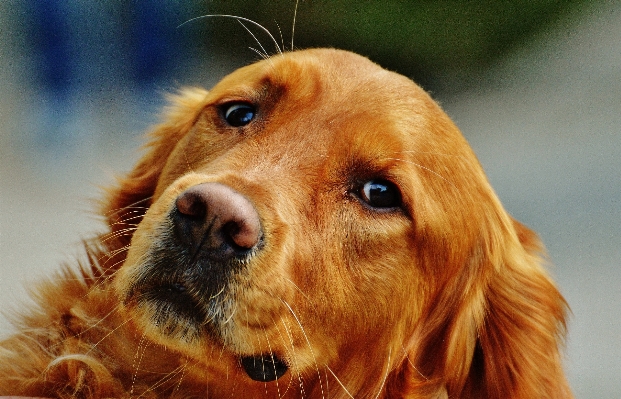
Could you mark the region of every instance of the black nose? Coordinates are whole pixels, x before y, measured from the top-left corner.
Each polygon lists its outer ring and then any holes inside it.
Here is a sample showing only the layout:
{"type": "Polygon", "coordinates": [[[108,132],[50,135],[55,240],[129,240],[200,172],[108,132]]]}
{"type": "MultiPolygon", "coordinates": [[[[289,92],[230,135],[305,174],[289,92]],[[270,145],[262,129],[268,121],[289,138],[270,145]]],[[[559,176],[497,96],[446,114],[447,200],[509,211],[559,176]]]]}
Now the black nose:
{"type": "Polygon", "coordinates": [[[228,186],[218,183],[204,183],[192,187],[180,194],[176,200],[176,210],[173,214],[173,223],[180,239],[196,255],[222,261],[245,256],[260,244],[263,234],[258,213],[248,199],[228,186]]]}

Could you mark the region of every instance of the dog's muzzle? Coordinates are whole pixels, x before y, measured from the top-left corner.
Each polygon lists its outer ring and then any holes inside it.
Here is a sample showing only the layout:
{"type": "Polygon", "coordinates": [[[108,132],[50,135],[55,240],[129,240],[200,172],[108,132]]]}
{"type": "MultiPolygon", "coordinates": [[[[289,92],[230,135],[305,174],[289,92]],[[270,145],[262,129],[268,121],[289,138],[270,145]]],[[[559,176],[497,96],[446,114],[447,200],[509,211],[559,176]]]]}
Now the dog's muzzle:
{"type": "Polygon", "coordinates": [[[242,272],[252,257],[263,245],[263,231],[258,213],[250,201],[231,187],[218,183],[203,183],[188,188],[176,198],[160,230],[151,231],[153,238],[151,248],[142,258],[141,266],[137,269],[127,295],[127,301],[135,300],[137,305],[149,310],[151,320],[163,332],[170,335],[181,335],[190,340],[206,332],[219,338],[221,324],[230,317],[235,298],[235,290],[230,288],[235,275],[242,272]]]}

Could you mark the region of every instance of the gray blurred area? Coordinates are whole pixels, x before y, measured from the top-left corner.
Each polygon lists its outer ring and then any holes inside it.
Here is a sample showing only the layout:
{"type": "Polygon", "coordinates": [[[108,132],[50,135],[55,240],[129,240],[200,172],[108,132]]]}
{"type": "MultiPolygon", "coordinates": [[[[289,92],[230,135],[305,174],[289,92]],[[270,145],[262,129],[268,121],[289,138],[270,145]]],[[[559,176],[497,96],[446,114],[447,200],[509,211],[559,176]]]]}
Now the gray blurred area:
{"type": "MultiPolygon", "coordinates": [[[[621,2],[600,2],[571,19],[565,20],[540,32],[535,39],[513,49],[510,54],[479,73],[477,84],[466,90],[442,90],[432,93],[462,130],[473,147],[507,210],[516,218],[540,233],[550,253],[551,271],[572,309],[566,364],[570,382],[578,398],[621,398],[621,2]]],[[[115,174],[128,170],[138,157],[141,132],[157,119],[157,111],[163,103],[161,94],[180,86],[199,84],[208,87],[239,63],[237,55],[210,56],[183,54],[184,46],[178,43],[169,44],[178,51],[174,59],[155,59],[162,71],[124,67],[133,63],[132,50],[113,33],[128,26],[114,20],[115,10],[106,9],[103,2],[90,1],[89,18],[77,15],[87,28],[68,26],[67,31],[82,34],[67,54],[68,60],[52,77],[70,73],[73,84],[56,86],[35,73],[42,54],[34,49],[28,29],[34,13],[9,1],[0,3],[0,277],[1,309],[5,314],[27,302],[26,287],[56,271],[61,263],[80,253],[80,240],[103,228],[95,210],[101,186],[111,183],[115,174]],[[72,62],[86,67],[71,71],[72,62]],[[108,24],[92,24],[94,17],[108,24]],[[117,57],[119,50],[128,56],[117,57]]],[[[12,331],[6,319],[0,317],[0,336],[12,331]]],[[[184,21],[184,10],[173,9],[166,11],[184,21]]]]}

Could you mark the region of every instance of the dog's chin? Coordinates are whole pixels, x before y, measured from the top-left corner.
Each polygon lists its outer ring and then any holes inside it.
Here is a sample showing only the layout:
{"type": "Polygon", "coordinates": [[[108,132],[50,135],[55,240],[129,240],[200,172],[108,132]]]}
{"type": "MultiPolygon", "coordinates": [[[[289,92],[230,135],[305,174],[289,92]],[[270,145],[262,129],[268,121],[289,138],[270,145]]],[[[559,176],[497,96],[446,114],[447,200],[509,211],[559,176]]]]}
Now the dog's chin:
{"type": "Polygon", "coordinates": [[[177,341],[191,345],[196,345],[205,338],[215,341],[221,341],[221,336],[218,326],[218,320],[223,317],[208,310],[223,307],[219,304],[205,304],[198,300],[192,295],[181,284],[165,284],[135,291],[130,299],[125,302],[127,307],[132,308],[131,312],[138,316],[146,330],[167,341],[177,341]]]}
{"type": "MultiPolygon", "coordinates": [[[[152,288],[140,294],[139,299],[133,302],[133,312],[137,313],[142,321],[145,332],[159,342],[164,342],[171,344],[190,356],[195,356],[203,351],[199,350],[207,343],[218,346],[220,351],[228,352],[238,360],[239,365],[248,377],[254,381],[267,382],[276,380],[283,376],[290,369],[284,358],[268,350],[264,352],[260,350],[256,354],[243,343],[246,339],[239,338],[231,320],[223,320],[224,314],[207,314],[206,309],[216,307],[216,304],[203,304],[198,302],[181,287],[177,285],[152,288]]],[[[217,307],[222,309],[222,304],[218,303],[217,307]]]]}

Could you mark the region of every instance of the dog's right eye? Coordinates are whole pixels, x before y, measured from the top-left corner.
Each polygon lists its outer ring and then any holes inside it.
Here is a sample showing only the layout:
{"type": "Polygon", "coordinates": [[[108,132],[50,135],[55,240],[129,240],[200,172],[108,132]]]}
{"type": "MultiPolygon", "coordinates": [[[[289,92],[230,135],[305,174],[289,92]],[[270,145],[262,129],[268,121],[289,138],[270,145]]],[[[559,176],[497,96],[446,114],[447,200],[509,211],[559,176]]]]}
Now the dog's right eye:
{"type": "Polygon", "coordinates": [[[359,197],[367,204],[374,209],[391,209],[399,207],[401,203],[401,195],[399,189],[394,183],[381,179],[367,181],[362,186],[359,193],[359,197]]]}
{"type": "Polygon", "coordinates": [[[225,106],[223,109],[224,118],[229,125],[233,127],[240,127],[244,126],[248,124],[254,119],[256,112],[255,107],[250,104],[246,103],[233,103],[225,106]]]}

